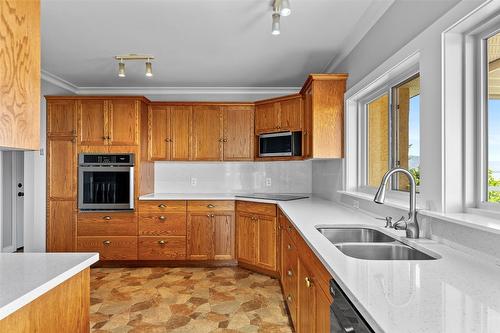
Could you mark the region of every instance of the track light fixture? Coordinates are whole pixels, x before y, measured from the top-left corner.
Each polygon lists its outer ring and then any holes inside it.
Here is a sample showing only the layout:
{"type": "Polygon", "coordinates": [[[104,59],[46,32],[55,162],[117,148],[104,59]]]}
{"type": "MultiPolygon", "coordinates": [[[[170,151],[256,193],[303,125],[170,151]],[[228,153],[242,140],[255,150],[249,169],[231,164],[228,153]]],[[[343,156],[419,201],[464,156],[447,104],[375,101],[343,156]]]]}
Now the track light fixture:
{"type": "Polygon", "coordinates": [[[274,0],[273,6],[272,23],[272,34],[275,35],[279,35],[280,33],[280,23],[281,17],[285,17],[290,15],[291,14],[291,10],[289,0],[274,0]]]}
{"type": "Polygon", "coordinates": [[[118,66],[118,76],[120,77],[124,77],[126,76],[125,71],[125,62],[123,61],[134,61],[138,60],[142,61],[146,60],[146,65],[145,76],[148,77],[152,77],[153,75],[152,68],[152,64],[151,60],[153,60],[155,56],[147,55],[129,54],[127,55],[118,55],[113,58],[116,58],[114,59],[119,61],[118,66]]]}

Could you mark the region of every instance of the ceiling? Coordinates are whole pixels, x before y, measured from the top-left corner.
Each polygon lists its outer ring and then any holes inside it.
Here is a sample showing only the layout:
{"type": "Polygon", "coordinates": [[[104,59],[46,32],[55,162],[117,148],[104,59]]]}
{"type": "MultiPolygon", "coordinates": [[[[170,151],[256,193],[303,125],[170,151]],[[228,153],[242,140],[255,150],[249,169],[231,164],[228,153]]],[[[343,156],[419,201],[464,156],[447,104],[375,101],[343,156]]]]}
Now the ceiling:
{"type": "Polygon", "coordinates": [[[362,37],[394,0],[291,0],[292,14],[281,19],[282,35],[271,36],[271,2],[267,0],[101,0],[43,0],[42,5],[42,69],[44,74],[78,88],[93,87],[108,87],[133,89],[159,87],[300,87],[309,73],[322,72],[340,56],[345,55],[362,37]],[[154,77],[145,78],[143,62],[126,62],[126,78],[117,78],[117,65],[113,55],[129,53],[153,54],[156,58],[153,62],[154,77]]]}

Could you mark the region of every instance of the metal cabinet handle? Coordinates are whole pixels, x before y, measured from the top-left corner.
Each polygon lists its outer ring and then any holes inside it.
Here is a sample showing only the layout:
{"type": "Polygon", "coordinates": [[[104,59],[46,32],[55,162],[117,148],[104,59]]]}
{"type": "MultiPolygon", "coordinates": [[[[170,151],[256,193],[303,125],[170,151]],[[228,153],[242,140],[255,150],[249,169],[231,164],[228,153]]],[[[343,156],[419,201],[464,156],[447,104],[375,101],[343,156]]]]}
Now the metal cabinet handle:
{"type": "Polygon", "coordinates": [[[166,241],[162,240],[160,240],[159,239],[158,244],[162,245],[166,244],[166,241]]]}
{"type": "Polygon", "coordinates": [[[223,142],[228,142],[228,140],[229,139],[225,138],[224,137],[223,142]]]}
{"type": "Polygon", "coordinates": [[[211,216],[211,214],[207,214],[207,217],[210,218],[211,216]]]}
{"type": "Polygon", "coordinates": [[[159,216],[159,220],[163,221],[167,219],[166,218],[165,216],[159,216]]]}
{"type": "Polygon", "coordinates": [[[288,231],[291,231],[292,230],[291,226],[288,226],[288,231]]]}
{"type": "Polygon", "coordinates": [[[113,218],[110,216],[104,216],[103,219],[106,220],[110,220],[113,218]]]}
{"type": "Polygon", "coordinates": [[[207,208],[215,208],[215,205],[211,204],[209,204],[208,203],[207,208]]]}
{"type": "Polygon", "coordinates": [[[111,244],[111,241],[107,240],[104,240],[103,242],[104,246],[105,244],[106,246],[111,244]]]}
{"type": "Polygon", "coordinates": [[[292,270],[288,270],[287,273],[288,276],[291,277],[293,276],[293,274],[292,270]]]}
{"type": "Polygon", "coordinates": [[[290,249],[292,248],[290,244],[288,244],[287,247],[288,250],[292,250],[290,249]]]}
{"type": "Polygon", "coordinates": [[[312,285],[312,281],[309,277],[305,277],[305,283],[307,288],[310,288],[312,285]]]}
{"type": "Polygon", "coordinates": [[[292,295],[288,295],[286,299],[287,299],[288,302],[292,302],[293,300],[291,296],[292,295]]]}
{"type": "Polygon", "coordinates": [[[212,214],[209,216],[213,218],[213,217],[216,215],[212,214]]]}
{"type": "Polygon", "coordinates": [[[165,208],[168,207],[164,204],[159,204],[158,207],[161,208],[165,208]]]}

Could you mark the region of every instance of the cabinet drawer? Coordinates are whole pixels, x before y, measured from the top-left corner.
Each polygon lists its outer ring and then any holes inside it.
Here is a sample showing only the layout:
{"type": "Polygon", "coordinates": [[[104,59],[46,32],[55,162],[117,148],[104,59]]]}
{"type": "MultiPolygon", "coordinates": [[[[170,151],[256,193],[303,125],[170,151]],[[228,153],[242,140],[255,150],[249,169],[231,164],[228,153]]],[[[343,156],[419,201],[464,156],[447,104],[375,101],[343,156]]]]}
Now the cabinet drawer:
{"type": "Polygon", "coordinates": [[[156,201],[139,201],[139,213],[153,213],[174,212],[186,212],[186,201],[178,200],[170,201],[160,200],[156,201]]]}
{"type": "Polygon", "coordinates": [[[282,282],[285,299],[291,316],[294,323],[296,323],[297,309],[297,297],[298,293],[297,289],[298,283],[298,254],[297,249],[286,232],[283,232],[282,253],[283,262],[282,265],[283,272],[282,273],[282,282]]]}
{"type": "Polygon", "coordinates": [[[137,260],[137,237],[135,236],[130,237],[122,236],[100,237],[87,237],[77,237],[77,252],[99,252],[100,260],[137,260]]]}
{"type": "Polygon", "coordinates": [[[168,236],[186,236],[186,224],[187,218],[186,213],[168,213],[160,214],[162,213],[153,214],[141,213],[139,216],[139,235],[150,236],[159,236],[163,235],[168,236]]]}
{"type": "Polygon", "coordinates": [[[138,254],[139,260],[186,260],[186,236],[160,237],[156,237],[140,236],[139,241],[138,254]]]}
{"type": "Polygon", "coordinates": [[[137,221],[136,214],[132,213],[79,213],[77,219],[77,236],[135,236],[137,233],[137,221]]]}
{"type": "Polygon", "coordinates": [[[261,203],[242,201],[238,201],[237,204],[237,210],[245,212],[259,215],[276,216],[276,204],[261,203]]]}
{"type": "Polygon", "coordinates": [[[188,212],[197,212],[218,211],[234,211],[235,206],[234,201],[212,200],[198,200],[194,201],[188,201],[188,212]]]}

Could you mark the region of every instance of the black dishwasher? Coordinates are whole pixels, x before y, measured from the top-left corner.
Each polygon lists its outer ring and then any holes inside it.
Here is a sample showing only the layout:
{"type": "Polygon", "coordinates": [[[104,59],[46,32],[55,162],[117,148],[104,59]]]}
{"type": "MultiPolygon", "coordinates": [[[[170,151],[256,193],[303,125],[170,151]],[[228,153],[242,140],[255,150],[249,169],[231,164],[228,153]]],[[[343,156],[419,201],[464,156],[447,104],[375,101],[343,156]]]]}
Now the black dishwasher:
{"type": "Polygon", "coordinates": [[[332,279],[330,282],[330,292],[332,295],[333,301],[330,307],[330,333],[372,333],[374,332],[369,326],[335,281],[332,279]]]}

